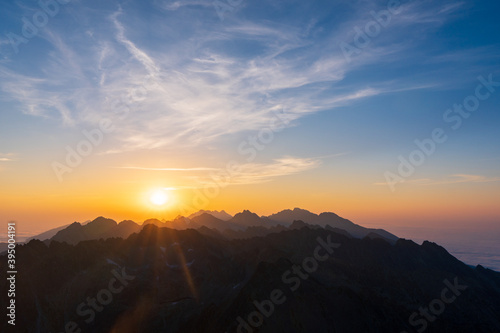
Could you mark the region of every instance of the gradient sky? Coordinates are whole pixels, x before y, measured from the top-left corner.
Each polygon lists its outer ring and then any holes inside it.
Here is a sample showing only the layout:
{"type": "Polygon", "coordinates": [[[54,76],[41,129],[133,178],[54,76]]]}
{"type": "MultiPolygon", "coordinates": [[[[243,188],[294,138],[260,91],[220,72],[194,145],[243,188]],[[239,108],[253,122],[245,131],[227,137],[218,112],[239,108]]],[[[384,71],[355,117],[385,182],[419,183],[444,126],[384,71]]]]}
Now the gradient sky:
{"type": "Polygon", "coordinates": [[[169,218],[203,208],[224,209],[233,214],[247,208],[263,216],[287,208],[300,207],[317,213],[329,210],[363,225],[428,226],[494,226],[500,224],[500,86],[495,91],[481,90],[489,95],[455,130],[443,117],[449,109],[475,93],[480,76],[500,83],[500,4],[496,1],[402,1],[384,26],[375,24],[373,14],[388,10],[388,1],[229,1],[218,1],[219,11],[211,0],[159,1],[73,1],[48,8],[52,15],[44,15],[36,1],[0,2],[0,219],[13,220],[34,233],[64,224],[92,219],[100,215],[121,219],[169,218]],[[386,182],[386,172],[398,173],[399,155],[407,159],[417,147],[413,141],[428,139],[435,128],[441,128],[447,137],[403,183],[395,184],[393,192],[386,182]],[[111,128],[72,171],[57,175],[53,166],[66,165],[67,149],[86,148],[84,131],[95,133],[104,120],[111,128]],[[166,188],[172,200],[164,207],[154,207],[147,198],[157,188],[166,188]],[[214,186],[210,176],[225,171],[229,162],[236,168],[224,186],[214,186]],[[366,27],[373,29],[365,44],[355,39],[366,27]],[[345,46],[357,49],[346,58],[345,46]],[[40,28],[28,30],[34,19],[40,28]]]}

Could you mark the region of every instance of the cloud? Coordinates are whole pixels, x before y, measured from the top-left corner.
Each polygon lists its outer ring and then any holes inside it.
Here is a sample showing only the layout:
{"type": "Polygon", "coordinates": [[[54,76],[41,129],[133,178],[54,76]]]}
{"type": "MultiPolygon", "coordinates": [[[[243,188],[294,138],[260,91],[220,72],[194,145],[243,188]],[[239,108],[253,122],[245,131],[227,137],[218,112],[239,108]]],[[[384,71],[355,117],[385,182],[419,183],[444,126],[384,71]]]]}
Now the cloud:
{"type": "MultiPolygon", "coordinates": [[[[127,38],[124,26],[118,21],[122,14],[120,10],[109,18],[117,31],[113,41],[99,43],[89,56],[80,55],[75,51],[69,51],[61,36],[51,33],[48,38],[57,51],[51,54],[51,66],[39,77],[25,75],[3,70],[2,88],[11,98],[20,102],[25,113],[37,116],[54,117],[56,112],[60,114],[64,124],[70,126],[77,124],[96,126],[102,118],[110,118],[117,129],[117,137],[123,145],[114,149],[118,151],[169,146],[194,146],[211,141],[228,134],[260,129],[268,124],[276,110],[286,108],[291,120],[297,119],[306,114],[331,107],[332,103],[323,103],[317,96],[325,90],[319,87],[299,93],[293,89],[316,83],[343,79],[341,60],[319,59],[305,68],[298,67],[294,60],[277,59],[279,51],[300,46],[292,35],[269,28],[244,25],[239,29],[227,29],[238,35],[246,34],[250,38],[267,39],[278,45],[259,57],[243,60],[207,49],[193,57],[184,59],[183,64],[169,69],[176,60],[166,57],[156,57],[139,47],[127,38]],[[90,69],[87,63],[96,63],[90,69]]],[[[336,106],[363,96],[363,90],[335,99],[336,106]]]]}
{"type": "Polygon", "coordinates": [[[121,7],[120,10],[112,15],[111,14],[111,19],[117,31],[116,38],[121,44],[125,46],[128,52],[145,67],[149,75],[154,75],[158,74],[159,70],[153,59],[150,58],[147,53],[138,48],[133,42],[126,38],[125,34],[125,30],[122,24],[118,21],[118,16],[122,14],[121,7]]]}
{"type": "MultiPolygon", "coordinates": [[[[253,163],[239,164],[235,172],[230,175],[228,183],[232,185],[254,184],[272,181],[276,178],[299,173],[314,169],[321,165],[321,161],[318,159],[309,158],[281,157],[283,158],[274,159],[272,163],[265,164],[253,163]]],[[[214,183],[214,178],[207,176],[193,178],[201,185],[214,183]]],[[[226,170],[220,170],[223,174],[227,174],[226,170]]],[[[211,175],[216,175],[220,173],[214,173],[211,175]]]]}
{"type": "Polygon", "coordinates": [[[406,26],[418,24],[425,24],[429,29],[436,25],[438,26],[443,24],[450,19],[450,15],[463,7],[467,3],[463,2],[458,2],[452,1],[436,3],[429,1],[421,1],[417,2],[410,2],[402,5],[399,14],[394,15],[395,19],[395,24],[402,26],[406,26]]]}
{"type": "Polygon", "coordinates": [[[166,1],[160,4],[161,7],[166,10],[171,11],[175,11],[179,9],[180,8],[188,6],[194,6],[211,7],[213,6],[211,2],[209,1],[194,1],[185,0],[181,1],[166,1]]]}
{"type": "Polygon", "coordinates": [[[165,167],[165,168],[150,167],[126,166],[116,168],[149,171],[172,172],[181,172],[196,173],[193,175],[184,177],[185,185],[174,187],[178,189],[185,188],[198,188],[208,184],[213,184],[214,181],[219,182],[219,178],[223,177],[223,181],[229,185],[237,185],[261,183],[271,181],[279,177],[295,174],[316,168],[321,165],[321,159],[334,157],[343,155],[345,154],[336,154],[314,158],[283,157],[275,159],[270,163],[250,163],[236,164],[230,175],[228,170],[223,168],[202,167],[180,168],[165,167]]]}
{"type": "Polygon", "coordinates": [[[16,161],[17,159],[15,156],[17,155],[13,153],[0,153],[0,162],[9,162],[16,161]]]}
{"type": "MultiPolygon", "coordinates": [[[[161,3],[168,13],[186,6],[202,6],[214,16],[212,21],[187,23],[172,13],[160,21],[151,16],[147,26],[157,27],[151,34],[163,36],[162,42],[148,39],[150,32],[144,30],[139,17],[131,15],[129,10],[120,8],[111,14],[95,17],[100,27],[90,34],[77,35],[59,30],[44,29],[43,37],[50,46],[49,51],[36,59],[41,70],[36,72],[8,69],[0,65],[0,87],[10,99],[19,102],[22,112],[35,116],[61,119],[62,125],[85,128],[98,126],[100,120],[106,118],[111,120],[117,130],[112,134],[115,144],[108,152],[118,152],[166,147],[186,148],[204,145],[237,133],[259,130],[268,125],[277,110],[284,110],[292,127],[294,121],[312,113],[330,110],[380,95],[403,90],[420,89],[433,85],[429,83],[403,84],[397,80],[345,84],[347,74],[379,61],[389,61],[411,47],[411,43],[375,45],[360,55],[351,65],[346,62],[338,45],[359,20],[355,18],[343,23],[339,29],[325,32],[314,24],[293,26],[271,21],[250,22],[243,18],[222,24],[218,20],[210,2],[200,1],[177,1],[161,3]],[[326,37],[315,40],[310,36],[322,32],[326,37]],[[176,25],[177,33],[162,33],[171,28],[176,25]],[[236,51],[240,47],[248,51],[241,54],[236,51]]],[[[452,7],[441,14],[416,6],[405,8],[396,24],[421,24],[431,13],[445,17],[452,7]]],[[[383,32],[390,36],[404,32],[392,27],[383,32]]],[[[369,18],[370,7],[362,7],[369,18]]]]}

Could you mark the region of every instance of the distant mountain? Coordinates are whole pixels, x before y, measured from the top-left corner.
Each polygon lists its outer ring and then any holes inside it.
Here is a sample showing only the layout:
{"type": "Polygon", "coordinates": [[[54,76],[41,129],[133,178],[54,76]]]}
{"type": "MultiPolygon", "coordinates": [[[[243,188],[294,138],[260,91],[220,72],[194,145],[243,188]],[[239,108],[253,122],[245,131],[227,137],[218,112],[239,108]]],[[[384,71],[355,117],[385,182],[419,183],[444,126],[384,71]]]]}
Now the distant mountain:
{"type": "Polygon", "coordinates": [[[143,227],[130,220],[123,221],[119,224],[114,220],[102,217],[99,217],[94,220],[84,225],[77,222],[73,223],[67,227],[57,232],[50,240],[53,241],[66,242],[69,244],[76,244],[82,241],[97,239],[105,239],[115,237],[125,238],[136,232],[140,231],[143,227]]]}
{"type": "Polygon", "coordinates": [[[231,220],[227,221],[222,220],[217,218],[210,214],[206,213],[202,213],[201,215],[195,216],[192,220],[196,225],[200,226],[204,226],[211,229],[216,229],[219,231],[223,231],[227,229],[241,229],[241,227],[237,225],[232,223],[231,220]]]}
{"type": "MultiPolygon", "coordinates": [[[[374,234],[363,239],[354,238],[296,220],[287,226],[295,230],[284,230],[261,237],[233,240],[219,237],[220,233],[201,226],[200,231],[159,228],[152,223],[146,224],[141,231],[123,239],[93,240],[73,245],[53,241],[49,246],[35,239],[17,248],[19,274],[16,280],[16,313],[23,314],[16,322],[15,332],[63,332],[70,322],[75,331],[100,333],[117,332],[227,333],[240,332],[274,333],[279,332],[342,332],[363,333],[419,331],[449,333],[500,332],[500,274],[482,267],[469,267],[452,256],[441,246],[428,242],[418,245],[411,241],[400,239],[391,245],[374,234]],[[93,299],[98,310],[93,310],[89,302],[93,299]]],[[[6,257],[0,259],[0,279],[6,282],[8,269],[6,257]]],[[[7,308],[8,297],[0,297],[0,307],[7,308]]],[[[12,332],[4,319],[0,332],[12,332]]],[[[101,219],[105,226],[113,224],[101,219]]],[[[2,292],[7,288],[4,282],[2,292]]]]}
{"type": "MultiPolygon", "coordinates": [[[[41,241],[47,240],[51,238],[60,231],[66,228],[71,225],[67,224],[69,225],[65,225],[55,228],[51,229],[40,234],[27,238],[25,242],[16,242],[17,245],[21,245],[25,243],[28,243],[30,240],[37,239],[41,241]]],[[[0,242],[0,254],[3,254],[8,248],[8,243],[6,243],[0,242]]]]}
{"type": "Polygon", "coordinates": [[[43,241],[51,238],[61,230],[62,230],[68,227],[70,225],[68,224],[69,225],[65,225],[55,228],[51,229],[40,234],[27,238],[26,242],[28,242],[33,239],[37,239],[43,241]]]}
{"type": "Polygon", "coordinates": [[[84,226],[83,227],[88,235],[93,236],[101,235],[107,233],[117,226],[117,222],[111,219],[107,218],[101,216],[89,223],[84,226]]]}
{"type": "Polygon", "coordinates": [[[228,220],[219,219],[207,211],[190,218],[179,216],[171,221],[163,221],[153,218],[144,221],[141,225],[129,220],[118,223],[111,219],[99,217],[92,221],[82,224],[76,222],[64,228],[54,229],[40,235],[49,235],[59,229],[50,241],[66,242],[70,244],[75,244],[85,240],[114,238],[112,237],[126,238],[132,234],[138,232],[148,225],[154,225],[161,228],[166,227],[179,230],[206,228],[210,229],[220,237],[231,239],[245,239],[255,237],[260,237],[286,230],[292,230],[307,226],[311,228],[324,228],[344,235],[348,237],[360,238],[381,238],[393,243],[399,238],[384,230],[365,228],[356,224],[333,213],[323,213],[317,215],[306,210],[296,208],[292,210],[287,210],[265,217],[260,217],[256,214],[247,210],[237,214],[228,220]]]}
{"type": "Polygon", "coordinates": [[[318,218],[318,215],[303,209],[297,208],[292,209],[294,210],[287,209],[275,214],[268,216],[269,219],[286,224],[290,224],[296,220],[305,221],[309,223],[315,223],[318,218]]]}
{"type": "Polygon", "coordinates": [[[301,220],[312,225],[329,226],[347,231],[351,235],[357,238],[363,238],[373,232],[381,236],[394,242],[398,240],[398,237],[382,229],[365,228],[354,223],[347,219],[341,217],[334,213],[329,212],[325,212],[318,215],[303,209],[296,208],[293,210],[285,210],[273,215],[268,216],[269,219],[283,223],[291,223],[295,220],[301,220]]]}
{"type": "Polygon", "coordinates": [[[151,218],[146,220],[145,220],[142,225],[142,226],[146,226],[146,225],[150,224],[154,225],[158,227],[166,227],[166,223],[163,222],[155,218],[151,218]]]}
{"type": "Polygon", "coordinates": [[[92,238],[88,236],[84,230],[82,224],[75,222],[70,225],[64,229],[56,233],[50,240],[53,241],[66,242],[69,244],[77,244],[82,241],[92,239],[92,238]]]}
{"type": "Polygon", "coordinates": [[[177,216],[174,220],[170,221],[166,221],[161,225],[156,225],[161,227],[161,226],[179,230],[184,230],[190,228],[197,228],[200,226],[198,225],[188,218],[181,216],[177,216]]]}
{"type": "Polygon", "coordinates": [[[248,210],[244,210],[244,211],[233,216],[229,221],[234,224],[243,227],[268,227],[277,225],[278,223],[269,219],[265,217],[261,218],[256,214],[248,210]]]}
{"type": "Polygon", "coordinates": [[[211,215],[221,220],[226,221],[230,220],[233,217],[224,210],[219,211],[215,210],[212,211],[208,210],[201,210],[188,216],[188,218],[192,220],[193,218],[203,214],[206,213],[211,215]]]}
{"type": "Polygon", "coordinates": [[[102,234],[104,239],[114,237],[124,238],[124,239],[128,237],[133,233],[140,232],[138,231],[142,230],[142,226],[133,221],[129,220],[124,220],[119,223],[102,234]]]}

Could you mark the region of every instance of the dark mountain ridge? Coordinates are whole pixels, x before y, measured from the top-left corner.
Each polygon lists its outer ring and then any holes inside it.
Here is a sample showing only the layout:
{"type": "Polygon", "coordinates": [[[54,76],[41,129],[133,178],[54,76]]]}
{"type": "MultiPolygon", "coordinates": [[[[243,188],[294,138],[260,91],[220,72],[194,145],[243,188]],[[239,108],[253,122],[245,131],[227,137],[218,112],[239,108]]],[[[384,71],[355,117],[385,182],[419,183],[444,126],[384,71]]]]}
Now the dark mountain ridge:
{"type": "MultiPolygon", "coordinates": [[[[140,225],[132,221],[128,220],[117,223],[113,220],[100,217],[84,225],[76,222],[57,232],[50,240],[76,244],[81,241],[95,239],[115,237],[125,238],[140,230],[146,225],[152,224],[158,227],[166,227],[180,230],[191,229],[208,228],[221,235],[230,239],[237,238],[247,238],[266,235],[272,233],[297,228],[291,225],[296,221],[302,221],[309,225],[315,225],[319,227],[327,227],[331,230],[350,235],[356,238],[373,237],[377,236],[394,243],[399,238],[382,229],[375,229],[365,228],[356,224],[333,213],[322,213],[318,215],[305,210],[296,208],[292,210],[286,210],[268,217],[260,217],[256,214],[246,210],[227,220],[219,219],[208,211],[202,211],[191,215],[195,217],[189,218],[179,216],[172,221],[162,221],[153,218],[146,220],[140,225]]],[[[228,213],[213,211],[218,214],[228,213]]]]}
{"type": "MultiPolygon", "coordinates": [[[[433,321],[427,320],[426,332],[499,332],[500,325],[500,274],[482,267],[471,268],[458,260],[437,244],[425,242],[421,245],[401,238],[393,244],[378,238],[359,239],[297,221],[293,230],[284,230],[261,237],[231,240],[201,233],[193,229],[181,230],[162,228],[149,224],[126,239],[115,238],[83,241],[74,246],[54,241],[48,245],[35,239],[17,249],[20,274],[16,282],[17,312],[23,315],[23,320],[16,323],[16,332],[61,332],[69,321],[84,332],[246,332],[238,318],[248,323],[249,315],[258,310],[255,304],[270,299],[273,290],[281,290],[283,302],[274,306],[271,315],[263,316],[260,324],[249,328],[256,332],[414,332],[424,324],[409,320],[411,315],[441,296],[448,283],[458,285],[457,295],[433,321]],[[124,286],[89,322],[84,321],[91,315],[80,316],[75,310],[90,297],[99,297],[117,275],[121,274],[124,286]],[[317,253],[316,268],[310,266],[317,253]],[[298,266],[303,278],[298,273],[290,273],[298,266]],[[289,281],[283,280],[286,273],[289,281]]],[[[6,280],[6,260],[2,260],[0,278],[6,280]]],[[[7,324],[3,324],[2,331],[9,332],[7,324]]],[[[1,306],[7,301],[2,297],[1,306]]]]}

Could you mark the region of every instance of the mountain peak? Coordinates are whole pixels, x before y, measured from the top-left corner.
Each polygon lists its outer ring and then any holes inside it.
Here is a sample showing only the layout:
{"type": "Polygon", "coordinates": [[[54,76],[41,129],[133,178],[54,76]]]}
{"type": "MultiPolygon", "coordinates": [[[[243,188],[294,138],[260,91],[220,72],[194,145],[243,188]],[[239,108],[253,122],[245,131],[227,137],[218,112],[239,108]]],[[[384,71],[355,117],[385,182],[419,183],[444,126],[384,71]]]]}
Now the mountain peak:
{"type": "Polygon", "coordinates": [[[313,213],[307,210],[296,207],[293,209],[293,212],[300,212],[311,213],[311,214],[313,213]]]}
{"type": "Polygon", "coordinates": [[[254,213],[249,210],[244,210],[240,213],[237,214],[247,214],[258,215],[254,213]]]}
{"type": "Polygon", "coordinates": [[[315,224],[319,216],[309,211],[297,207],[292,210],[289,209],[283,210],[275,214],[268,216],[269,219],[280,222],[290,224],[296,220],[300,220],[310,224],[315,224]]]}
{"type": "Polygon", "coordinates": [[[189,222],[191,219],[187,217],[185,217],[181,215],[177,215],[173,221],[176,222],[180,221],[189,222]]]}
{"type": "Polygon", "coordinates": [[[243,210],[242,212],[238,213],[231,219],[228,221],[237,225],[245,227],[258,226],[269,226],[269,225],[266,220],[260,217],[256,214],[248,210],[243,210]]]}
{"type": "Polygon", "coordinates": [[[129,225],[138,224],[132,220],[124,220],[119,223],[118,224],[123,226],[124,225],[129,225]]]}
{"type": "Polygon", "coordinates": [[[249,218],[256,219],[260,219],[260,218],[257,214],[252,212],[248,210],[243,210],[243,211],[234,215],[233,219],[249,218]]]}
{"type": "Polygon", "coordinates": [[[94,224],[100,224],[104,223],[109,224],[118,224],[112,219],[106,218],[102,216],[100,216],[98,217],[87,224],[87,225],[94,224]]]}
{"type": "Polygon", "coordinates": [[[230,220],[232,217],[232,216],[223,210],[219,211],[215,210],[212,211],[208,210],[199,210],[199,211],[188,216],[189,219],[193,219],[194,217],[199,216],[205,213],[209,214],[221,220],[226,221],[230,220]]]}
{"type": "Polygon", "coordinates": [[[141,224],[144,226],[149,225],[147,224],[152,224],[158,226],[165,226],[165,224],[159,220],[155,218],[151,218],[146,220],[141,224]]]}

